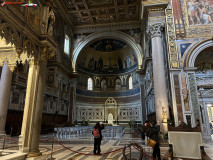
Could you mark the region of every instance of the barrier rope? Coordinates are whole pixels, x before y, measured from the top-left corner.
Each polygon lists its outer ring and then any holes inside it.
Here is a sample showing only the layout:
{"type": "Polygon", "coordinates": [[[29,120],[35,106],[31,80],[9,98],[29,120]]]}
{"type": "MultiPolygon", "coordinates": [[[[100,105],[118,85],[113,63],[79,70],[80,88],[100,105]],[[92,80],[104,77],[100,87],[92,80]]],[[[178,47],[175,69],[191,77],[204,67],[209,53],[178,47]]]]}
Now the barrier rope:
{"type": "Polygon", "coordinates": [[[51,138],[44,140],[40,140],[40,142],[45,142],[53,139],[51,138]]]}
{"type": "Polygon", "coordinates": [[[6,137],[8,140],[13,141],[17,143],[18,143],[18,141],[13,139],[7,138],[9,137],[6,137]]]}
{"type": "Polygon", "coordinates": [[[56,139],[55,140],[55,141],[66,149],[72,151],[72,152],[84,155],[102,155],[109,154],[115,152],[116,152],[123,149],[124,148],[120,148],[113,151],[100,154],[87,154],[79,152],[72,150],[69,148],[65,146],[56,139]]]}
{"type": "MultiPolygon", "coordinates": [[[[158,160],[155,158],[154,158],[143,152],[142,152],[144,155],[154,160],[158,160]]],[[[137,147],[133,146],[136,150],[140,151],[137,147]]]]}

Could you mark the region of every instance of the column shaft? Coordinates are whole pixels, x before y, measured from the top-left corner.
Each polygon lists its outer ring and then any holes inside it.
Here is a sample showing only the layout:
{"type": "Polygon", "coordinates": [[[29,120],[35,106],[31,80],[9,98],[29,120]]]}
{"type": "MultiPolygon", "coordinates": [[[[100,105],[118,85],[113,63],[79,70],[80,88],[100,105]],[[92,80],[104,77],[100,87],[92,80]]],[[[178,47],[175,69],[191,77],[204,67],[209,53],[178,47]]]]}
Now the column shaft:
{"type": "Polygon", "coordinates": [[[166,123],[164,126],[162,122],[167,122],[167,118],[169,117],[168,100],[167,94],[166,79],[165,75],[164,62],[163,45],[161,36],[161,30],[162,24],[159,24],[159,23],[149,27],[151,28],[150,30],[152,38],[151,40],[152,44],[152,51],[153,71],[153,76],[154,86],[155,100],[156,116],[156,120],[159,121],[161,127],[161,131],[167,131],[166,123]]]}
{"type": "Polygon", "coordinates": [[[33,127],[32,140],[30,150],[30,156],[34,156],[41,155],[40,151],[39,150],[39,144],[41,128],[42,118],[43,105],[44,99],[45,84],[46,76],[46,63],[42,62],[41,61],[40,68],[39,78],[38,85],[38,90],[36,103],[35,116],[34,120],[33,121],[33,127]]]}
{"type": "Polygon", "coordinates": [[[29,69],[27,86],[26,93],[25,105],[24,112],[23,120],[22,125],[22,129],[19,141],[20,141],[20,149],[21,151],[26,153],[30,151],[31,144],[32,140],[33,131],[35,131],[34,128],[34,122],[36,107],[38,91],[39,72],[39,66],[38,61],[34,60],[33,59],[30,63],[29,69]]]}
{"type": "Polygon", "coordinates": [[[9,99],[11,85],[12,77],[12,72],[10,70],[9,66],[5,63],[3,66],[2,71],[0,83],[0,134],[4,134],[5,132],[5,127],[7,114],[9,99]]]}

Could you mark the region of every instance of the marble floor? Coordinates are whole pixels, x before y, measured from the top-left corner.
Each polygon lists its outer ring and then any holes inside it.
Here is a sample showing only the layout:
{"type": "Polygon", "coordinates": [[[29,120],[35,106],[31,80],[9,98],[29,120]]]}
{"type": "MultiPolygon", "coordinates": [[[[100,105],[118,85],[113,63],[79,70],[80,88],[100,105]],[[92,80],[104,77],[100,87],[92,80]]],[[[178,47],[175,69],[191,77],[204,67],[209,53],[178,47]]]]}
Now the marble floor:
{"type": "MultiPolygon", "coordinates": [[[[144,145],[144,142],[139,137],[134,138],[129,129],[125,129],[123,136],[119,138],[112,137],[104,138],[101,145],[101,153],[104,155],[93,155],[93,139],[92,135],[88,134],[74,136],[70,138],[64,139],[56,139],[53,144],[53,153],[52,150],[52,145],[51,134],[47,135],[41,135],[40,150],[47,158],[51,159],[64,160],[123,160],[123,148],[127,145],[131,143],[135,142],[139,144],[144,148],[144,152],[148,155],[144,155],[142,159],[147,159],[152,160],[148,157],[152,155],[152,148],[144,145]]],[[[3,151],[2,156],[0,156],[0,160],[4,160],[6,155],[14,154],[18,149],[18,145],[17,143],[18,137],[13,137],[10,139],[6,139],[5,149],[3,151]]],[[[213,159],[213,141],[211,140],[207,141],[203,140],[204,147],[207,154],[213,159]]],[[[131,156],[131,158],[139,159],[140,155],[139,151],[133,147],[131,147],[131,155],[130,154],[130,148],[127,147],[125,151],[126,155],[128,158],[131,156]]],[[[161,147],[161,155],[164,155],[168,148],[169,147],[161,147]]],[[[1,138],[0,143],[0,147],[2,147],[3,140],[1,138]]]]}

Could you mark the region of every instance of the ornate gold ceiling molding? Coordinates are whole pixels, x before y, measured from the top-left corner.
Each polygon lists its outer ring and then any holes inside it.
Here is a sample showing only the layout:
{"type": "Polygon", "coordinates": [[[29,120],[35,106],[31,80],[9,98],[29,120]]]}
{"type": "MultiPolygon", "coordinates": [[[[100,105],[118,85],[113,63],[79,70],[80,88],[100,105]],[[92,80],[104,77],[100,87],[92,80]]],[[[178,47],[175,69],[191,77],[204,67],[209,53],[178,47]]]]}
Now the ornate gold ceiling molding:
{"type": "Polygon", "coordinates": [[[136,29],[141,27],[141,23],[139,22],[128,22],[124,23],[113,23],[101,25],[79,26],[74,28],[74,32],[75,34],[88,33],[96,32],[107,31],[125,30],[128,29],[136,29]]]}
{"type": "Polygon", "coordinates": [[[143,1],[141,2],[142,8],[141,19],[147,18],[149,12],[158,12],[163,10],[167,7],[168,3],[168,0],[145,0],[147,1],[143,1]]]}

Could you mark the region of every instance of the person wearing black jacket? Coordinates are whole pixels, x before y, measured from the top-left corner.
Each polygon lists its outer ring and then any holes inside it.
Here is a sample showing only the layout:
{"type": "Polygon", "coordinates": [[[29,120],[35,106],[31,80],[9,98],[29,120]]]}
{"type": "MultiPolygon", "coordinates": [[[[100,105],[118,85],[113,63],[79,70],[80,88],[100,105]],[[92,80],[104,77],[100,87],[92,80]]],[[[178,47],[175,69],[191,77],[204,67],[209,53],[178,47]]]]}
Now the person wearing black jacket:
{"type": "Polygon", "coordinates": [[[98,121],[94,127],[94,130],[93,129],[92,133],[94,136],[94,131],[96,129],[100,130],[99,131],[99,135],[101,135],[97,138],[98,137],[94,137],[94,148],[93,153],[96,154],[100,154],[101,153],[100,144],[101,146],[101,141],[103,137],[102,136],[101,130],[105,129],[104,128],[104,125],[99,123],[98,121]]]}
{"type": "Polygon", "coordinates": [[[153,158],[157,158],[156,157],[157,154],[158,160],[161,160],[160,151],[160,143],[159,145],[160,141],[159,134],[160,130],[160,126],[158,125],[157,125],[156,121],[154,121],[152,127],[151,126],[148,130],[147,128],[146,134],[148,137],[155,141],[156,141],[156,143],[153,149],[153,158]]]}

